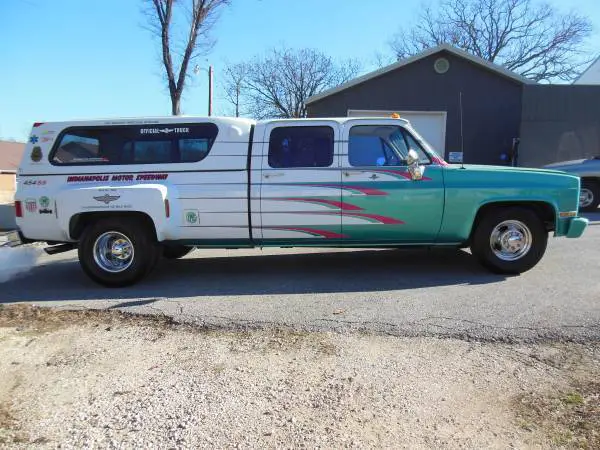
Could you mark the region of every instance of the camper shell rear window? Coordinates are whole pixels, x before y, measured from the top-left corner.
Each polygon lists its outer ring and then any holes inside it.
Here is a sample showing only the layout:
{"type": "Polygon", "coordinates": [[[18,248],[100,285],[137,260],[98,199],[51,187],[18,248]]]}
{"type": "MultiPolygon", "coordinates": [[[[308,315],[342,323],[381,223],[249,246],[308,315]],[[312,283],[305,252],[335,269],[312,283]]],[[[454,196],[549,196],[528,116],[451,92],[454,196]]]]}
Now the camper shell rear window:
{"type": "Polygon", "coordinates": [[[178,124],[166,125],[108,126],[71,127],[64,130],[59,136],[50,154],[50,162],[54,165],[67,165],[71,166],[90,165],[166,164],[201,162],[210,152],[218,133],[218,125],[211,123],[178,124]]]}

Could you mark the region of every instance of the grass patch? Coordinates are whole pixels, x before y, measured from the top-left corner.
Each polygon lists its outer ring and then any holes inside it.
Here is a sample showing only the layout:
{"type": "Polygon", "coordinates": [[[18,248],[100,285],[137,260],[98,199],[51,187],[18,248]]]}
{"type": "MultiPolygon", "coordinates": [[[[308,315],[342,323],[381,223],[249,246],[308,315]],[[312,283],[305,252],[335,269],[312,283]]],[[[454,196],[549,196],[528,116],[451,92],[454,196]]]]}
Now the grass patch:
{"type": "Polygon", "coordinates": [[[101,325],[135,325],[159,327],[172,327],[181,325],[168,316],[148,316],[128,313],[116,310],[60,310],[28,304],[0,305],[0,327],[16,327],[24,333],[33,335],[41,333],[47,333],[75,325],[91,325],[96,326],[101,325]]]}
{"type": "Polygon", "coordinates": [[[584,404],[584,399],[582,395],[578,393],[569,393],[563,397],[562,400],[565,404],[570,405],[580,405],[584,404]]]}
{"type": "Polygon", "coordinates": [[[29,442],[27,437],[19,431],[19,423],[13,415],[9,406],[7,403],[0,403],[0,444],[23,443],[27,443],[29,442]]]}
{"type": "Polygon", "coordinates": [[[591,380],[586,382],[580,381],[574,382],[573,391],[544,394],[534,393],[525,394],[519,397],[516,402],[517,416],[517,425],[529,431],[536,429],[543,431],[554,446],[571,449],[600,449],[600,383],[590,374],[591,380]]]}

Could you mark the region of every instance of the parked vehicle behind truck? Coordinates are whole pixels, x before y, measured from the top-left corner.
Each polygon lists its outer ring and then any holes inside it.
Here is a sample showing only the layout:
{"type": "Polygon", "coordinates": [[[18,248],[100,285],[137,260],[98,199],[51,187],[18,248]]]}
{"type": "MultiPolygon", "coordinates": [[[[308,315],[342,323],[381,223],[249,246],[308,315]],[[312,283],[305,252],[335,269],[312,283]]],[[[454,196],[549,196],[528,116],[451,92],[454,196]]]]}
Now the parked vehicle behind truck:
{"type": "Polygon", "coordinates": [[[447,165],[405,120],[394,118],[357,118],[254,121],[230,118],[171,117],[167,118],[107,120],[34,124],[19,172],[16,199],[17,224],[23,242],[48,241],[50,254],[77,248],[82,268],[93,280],[108,286],[123,286],[137,282],[152,270],[160,257],[179,258],[194,248],[308,247],[376,247],[431,246],[469,247],[480,262],[494,272],[516,274],[533,268],[546,251],[548,233],[575,238],[582,235],[588,220],[578,217],[579,178],[555,171],[503,167],[447,165]]]}
{"type": "Polygon", "coordinates": [[[580,210],[590,212],[596,211],[600,203],[600,155],[592,158],[560,162],[544,166],[549,169],[564,171],[576,176],[580,177],[581,181],[580,200],[579,204],[580,210]]]}

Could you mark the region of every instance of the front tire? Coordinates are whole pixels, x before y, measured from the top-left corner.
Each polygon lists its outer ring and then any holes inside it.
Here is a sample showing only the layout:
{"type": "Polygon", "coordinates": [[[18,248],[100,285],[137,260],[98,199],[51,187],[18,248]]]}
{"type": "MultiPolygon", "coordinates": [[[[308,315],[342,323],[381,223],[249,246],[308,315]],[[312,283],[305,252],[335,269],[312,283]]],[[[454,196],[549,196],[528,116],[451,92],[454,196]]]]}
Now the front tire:
{"type": "Polygon", "coordinates": [[[492,210],[486,213],[479,222],[474,232],[471,245],[471,250],[474,256],[486,267],[493,272],[503,274],[520,274],[533,268],[541,259],[545,252],[547,246],[548,234],[542,221],[534,212],[525,208],[513,207],[492,210]]]}
{"type": "Polygon", "coordinates": [[[590,180],[582,180],[581,184],[580,199],[579,206],[581,211],[592,212],[596,210],[600,204],[600,183],[590,180]]]}
{"type": "Polygon", "coordinates": [[[159,256],[159,248],[152,232],[141,222],[133,219],[113,218],[106,218],[92,224],[84,231],[78,246],[78,254],[81,267],[90,278],[99,284],[110,287],[121,287],[131,285],[140,280],[154,268],[159,256]]]}

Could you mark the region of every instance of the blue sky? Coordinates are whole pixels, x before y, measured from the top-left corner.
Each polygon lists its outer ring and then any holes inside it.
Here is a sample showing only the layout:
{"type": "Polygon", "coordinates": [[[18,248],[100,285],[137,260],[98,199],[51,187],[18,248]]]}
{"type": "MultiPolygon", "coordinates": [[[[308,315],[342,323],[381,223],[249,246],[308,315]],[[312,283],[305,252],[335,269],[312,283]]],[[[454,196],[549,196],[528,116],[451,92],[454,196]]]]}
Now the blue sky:
{"type": "MultiPolygon", "coordinates": [[[[169,115],[170,101],[163,81],[157,46],[143,27],[145,20],[141,13],[143,0],[0,0],[0,139],[25,140],[33,122],[104,117],[169,115]]],[[[217,42],[211,53],[198,63],[215,66],[215,114],[225,112],[223,101],[219,95],[219,72],[226,63],[245,60],[274,46],[313,47],[339,59],[354,58],[362,60],[366,68],[373,64],[375,52],[389,52],[388,41],[401,25],[416,19],[422,0],[243,0],[232,0],[232,6],[224,11],[212,34],[217,42]]],[[[200,72],[184,94],[182,109],[185,114],[207,115],[207,72],[200,72]]],[[[600,31],[600,0],[551,0],[552,4],[564,12],[573,9],[592,18],[596,29],[600,31]]],[[[600,35],[597,31],[593,39],[600,50],[600,35]]]]}

